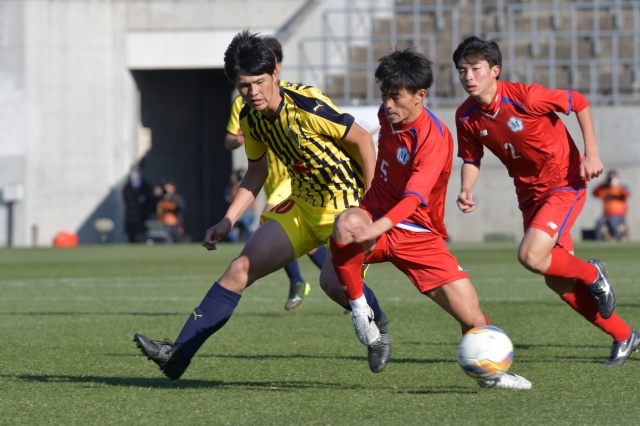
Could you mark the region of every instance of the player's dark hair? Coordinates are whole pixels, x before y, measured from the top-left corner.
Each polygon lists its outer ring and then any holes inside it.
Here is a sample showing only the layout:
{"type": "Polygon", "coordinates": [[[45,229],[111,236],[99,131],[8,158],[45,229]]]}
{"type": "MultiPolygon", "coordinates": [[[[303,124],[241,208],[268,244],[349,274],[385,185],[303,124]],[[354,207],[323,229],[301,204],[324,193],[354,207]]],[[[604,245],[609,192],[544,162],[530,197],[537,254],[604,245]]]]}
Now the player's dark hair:
{"type": "Polygon", "coordinates": [[[433,82],[433,62],[424,55],[410,48],[402,51],[395,50],[380,59],[379,64],[375,72],[375,77],[381,91],[384,93],[388,91],[399,91],[404,89],[414,95],[420,89],[429,89],[433,82]]]}
{"type": "Polygon", "coordinates": [[[236,76],[240,69],[251,75],[257,76],[264,74],[272,75],[276,69],[276,57],[263,38],[256,33],[250,33],[249,30],[245,30],[235,35],[224,54],[224,68],[225,74],[229,80],[235,82],[236,76]]]}
{"type": "Polygon", "coordinates": [[[276,61],[280,64],[283,60],[283,52],[282,47],[279,41],[275,38],[271,36],[264,36],[262,37],[272,51],[276,58],[276,61]]]}
{"type": "Polygon", "coordinates": [[[475,36],[471,36],[464,39],[455,50],[453,54],[453,60],[456,70],[459,66],[459,61],[463,59],[471,62],[483,60],[487,61],[490,67],[499,66],[502,70],[502,55],[498,44],[494,41],[483,40],[475,36]]]}

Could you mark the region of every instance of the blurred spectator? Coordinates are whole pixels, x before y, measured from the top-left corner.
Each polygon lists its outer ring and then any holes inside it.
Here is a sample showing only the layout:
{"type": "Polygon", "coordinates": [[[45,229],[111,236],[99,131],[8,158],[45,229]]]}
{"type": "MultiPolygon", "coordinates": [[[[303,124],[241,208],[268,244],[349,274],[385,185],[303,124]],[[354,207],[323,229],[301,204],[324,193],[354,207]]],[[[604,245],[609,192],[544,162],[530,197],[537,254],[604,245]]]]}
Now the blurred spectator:
{"type": "Polygon", "coordinates": [[[630,195],[628,189],[622,184],[616,171],[610,171],[607,176],[607,181],[597,186],[593,192],[593,195],[602,199],[603,203],[603,214],[598,220],[596,224],[595,231],[596,239],[601,240],[607,239],[602,229],[608,230],[608,235],[614,237],[617,241],[621,241],[626,238],[627,232],[626,223],[627,199],[630,195]]]}
{"type": "Polygon", "coordinates": [[[186,206],[184,199],[177,191],[175,183],[169,181],[155,187],[154,194],[158,199],[156,207],[156,212],[157,220],[162,223],[169,234],[173,242],[177,242],[181,241],[184,234],[184,213],[186,206]]]}
{"type": "MultiPolygon", "coordinates": [[[[253,225],[256,215],[256,206],[253,205],[247,209],[242,217],[235,223],[234,228],[227,236],[228,240],[235,243],[240,242],[247,242],[253,231],[253,225]]],[[[237,170],[232,172],[229,179],[229,183],[225,191],[225,201],[230,204],[234,199],[240,184],[245,174],[246,170],[242,169],[237,170]]]]}
{"type": "Polygon", "coordinates": [[[155,206],[155,200],[152,192],[152,188],[148,181],[143,177],[141,169],[137,166],[132,168],[122,191],[125,207],[125,232],[130,243],[140,241],[146,232],[145,223],[154,210],[155,206]]]}

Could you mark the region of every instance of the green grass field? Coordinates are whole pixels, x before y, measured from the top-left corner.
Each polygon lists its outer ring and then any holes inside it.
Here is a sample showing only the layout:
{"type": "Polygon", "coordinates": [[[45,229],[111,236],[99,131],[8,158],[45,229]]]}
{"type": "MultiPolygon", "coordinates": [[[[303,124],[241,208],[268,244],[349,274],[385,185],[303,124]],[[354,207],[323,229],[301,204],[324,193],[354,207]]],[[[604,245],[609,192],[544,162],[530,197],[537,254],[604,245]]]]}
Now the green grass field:
{"type": "MultiPolygon", "coordinates": [[[[532,391],[481,389],[461,371],[454,357],[460,335],[458,324],[418,291],[389,264],[371,266],[367,278],[391,321],[389,328],[393,342],[393,360],[380,375],[369,372],[365,348],[356,340],[350,317],[324,295],[316,283],[319,273],[307,258],[301,260],[302,273],[315,285],[302,307],[292,313],[283,310],[288,287],[283,270],[263,279],[246,291],[231,321],[204,345],[181,380],[174,382],[165,379],[155,365],[140,355],[131,339],[137,331],[156,339],[175,338],[189,314],[240,249],[239,245],[226,245],[211,253],[195,244],[167,246],[84,246],[74,249],[0,249],[0,327],[3,345],[0,366],[0,425],[66,424],[291,425],[406,425],[638,424],[639,403],[640,353],[634,355],[625,366],[612,368],[602,365],[609,355],[611,339],[577,315],[544,286],[542,278],[528,272],[516,262],[516,245],[450,245],[462,266],[468,268],[486,314],[510,335],[516,347],[513,371],[533,381],[532,391]]],[[[580,258],[600,257],[605,260],[618,298],[617,313],[633,325],[640,328],[640,244],[591,244],[576,247],[580,258]]]]}

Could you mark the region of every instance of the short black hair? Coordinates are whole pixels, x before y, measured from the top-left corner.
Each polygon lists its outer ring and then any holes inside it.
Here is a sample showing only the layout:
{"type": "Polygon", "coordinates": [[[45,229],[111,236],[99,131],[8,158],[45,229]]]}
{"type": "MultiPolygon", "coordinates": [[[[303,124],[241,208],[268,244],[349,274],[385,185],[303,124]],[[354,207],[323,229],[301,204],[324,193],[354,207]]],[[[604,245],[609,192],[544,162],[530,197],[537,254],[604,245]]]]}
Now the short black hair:
{"type": "Polygon", "coordinates": [[[275,56],[278,63],[281,63],[283,60],[283,52],[281,43],[274,37],[270,36],[262,36],[263,39],[267,44],[272,51],[275,56]]]}
{"type": "Polygon", "coordinates": [[[434,80],[433,73],[433,62],[424,55],[411,48],[403,50],[393,50],[387,55],[379,59],[379,64],[375,72],[375,77],[380,89],[383,93],[389,90],[395,91],[404,89],[413,94],[422,89],[426,90],[430,88],[434,80]]]}
{"type": "Polygon", "coordinates": [[[459,60],[464,59],[469,61],[474,60],[486,60],[490,67],[499,66],[502,70],[502,56],[501,51],[498,45],[495,41],[491,41],[483,40],[475,36],[471,36],[464,39],[457,47],[453,54],[453,60],[456,70],[459,66],[459,60]]]}
{"type": "Polygon", "coordinates": [[[276,58],[266,42],[258,33],[252,33],[246,29],[235,35],[224,54],[224,71],[227,78],[235,83],[237,73],[241,69],[251,75],[273,74],[276,69],[276,58]]]}

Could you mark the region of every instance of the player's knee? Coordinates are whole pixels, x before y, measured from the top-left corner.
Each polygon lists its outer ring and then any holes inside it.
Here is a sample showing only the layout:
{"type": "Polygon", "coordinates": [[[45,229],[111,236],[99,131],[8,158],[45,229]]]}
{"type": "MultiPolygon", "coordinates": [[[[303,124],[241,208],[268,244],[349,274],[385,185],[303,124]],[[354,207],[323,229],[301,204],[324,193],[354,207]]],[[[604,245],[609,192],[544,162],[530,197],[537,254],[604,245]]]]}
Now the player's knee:
{"type": "Polygon", "coordinates": [[[362,222],[362,220],[357,211],[359,209],[348,209],[339,214],[334,223],[333,234],[334,239],[339,242],[343,243],[347,243],[352,242],[353,238],[350,232],[348,232],[348,228],[354,224],[362,222]]]}
{"type": "Polygon", "coordinates": [[[531,271],[538,272],[542,272],[543,268],[544,257],[539,255],[533,251],[527,250],[520,250],[518,253],[518,259],[521,264],[526,268],[531,271]]]}
{"type": "Polygon", "coordinates": [[[235,283],[234,287],[244,282],[246,287],[249,274],[249,259],[245,256],[239,256],[231,262],[229,266],[223,276],[223,280],[235,283]]]}

